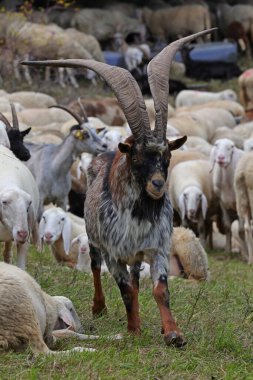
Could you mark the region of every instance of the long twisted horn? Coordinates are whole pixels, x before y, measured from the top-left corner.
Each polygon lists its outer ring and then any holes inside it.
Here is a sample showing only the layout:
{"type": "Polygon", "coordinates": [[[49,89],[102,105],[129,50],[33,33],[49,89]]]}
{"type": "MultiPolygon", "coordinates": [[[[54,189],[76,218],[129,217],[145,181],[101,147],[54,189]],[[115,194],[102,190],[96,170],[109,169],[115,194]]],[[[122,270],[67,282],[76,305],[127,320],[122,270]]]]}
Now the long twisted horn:
{"type": "Polygon", "coordinates": [[[165,48],[149,62],[147,69],[148,79],[151,92],[154,102],[156,117],[154,133],[157,139],[157,142],[160,143],[166,139],[166,134],[167,118],[168,110],[169,88],[169,77],[170,67],[173,59],[177,51],[185,44],[195,39],[211,32],[218,28],[213,28],[211,29],[205,30],[180,39],[173,42],[165,48]]]}
{"type": "Polygon", "coordinates": [[[73,111],[67,107],[60,105],[53,105],[48,107],[49,108],[58,108],[63,110],[70,114],[78,123],[80,125],[81,125],[86,122],[88,122],[78,114],[73,111]]]}
{"type": "Polygon", "coordinates": [[[83,118],[85,118],[88,123],[88,117],[85,109],[81,101],[81,99],[82,98],[78,97],[78,103],[81,110],[83,114],[83,118]]]}
{"type": "Polygon", "coordinates": [[[16,111],[15,107],[13,103],[10,103],[12,115],[12,120],[13,128],[19,130],[19,124],[16,111]]]}
{"type": "Polygon", "coordinates": [[[7,130],[10,129],[12,129],[12,127],[8,119],[0,112],[0,119],[6,126],[7,130]]]}
{"type": "Polygon", "coordinates": [[[128,70],[122,68],[113,66],[93,60],[73,59],[68,59],[64,60],[31,61],[24,61],[20,63],[24,65],[68,67],[84,67],[93,70],[105,80],[114,92],[123,110],[135,140],[138,143],[144,143],[149,140],[153,139],[145,103],[140,89],[137,83],[128,70]]]}

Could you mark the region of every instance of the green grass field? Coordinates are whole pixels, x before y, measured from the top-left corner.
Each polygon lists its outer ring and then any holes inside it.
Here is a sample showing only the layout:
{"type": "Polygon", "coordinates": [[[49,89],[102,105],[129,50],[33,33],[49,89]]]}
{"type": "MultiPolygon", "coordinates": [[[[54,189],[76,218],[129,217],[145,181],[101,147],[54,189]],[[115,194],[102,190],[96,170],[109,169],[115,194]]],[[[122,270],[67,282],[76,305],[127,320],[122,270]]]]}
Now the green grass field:
{"type": "Polygon", "coordinates": [[[222,252],[209,252],[211,281],[207,283],[199,283],[178,279],[170,281],[171,307],[179,325],[185,333],[188,343],[184,349],[169,348],[165,346],[160,331],[160,319],[158,310],[151,294],[152,285],[149,279],[142,280],[140,288],[140,310],[142,322],[142,333],[140,337],[129,336],[126,332],[126,319],[124,309],[118,289],[110,275],[103,275],[103,281],[109,313],[97,320],[92,319],[91,310],[93,288],[91,275],[78,272],[56,264],[48,251],[41,254],[31,250],[28,259],[28,272],[33,275],[47,293],[54,295],[64,295],[72,299],[80,317],[85,333],[95,333],[99,335],[106,335],[123,332],[123,339],[119,341],[109,341],[101,337],[98,341],[88,341],[64,340],[57,342],[55,349],[60,350],[68,349],[75,346],[92,347],[98,351],[91,353],[76,353],[66,356],[47,357],[41,356],[34,360],[29,349],[20,353],[0,353],[0,380],[17,379],[107,379],[188,379],[232,380],[253,379],[253,301],[252,286],[253,268],[242,262],[239,257],[226,255],[222,252]]]}

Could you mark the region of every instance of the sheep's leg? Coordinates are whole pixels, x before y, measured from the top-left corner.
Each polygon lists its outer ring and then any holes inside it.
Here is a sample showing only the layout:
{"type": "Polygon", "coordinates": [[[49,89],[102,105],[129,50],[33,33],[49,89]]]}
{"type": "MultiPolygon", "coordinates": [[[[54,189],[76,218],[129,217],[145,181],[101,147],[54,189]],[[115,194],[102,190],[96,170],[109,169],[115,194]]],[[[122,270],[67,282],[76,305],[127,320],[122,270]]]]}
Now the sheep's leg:
{"type": "Polygon", "coordinates": [[[160,313],[162,325],[162,331],[164,335],[164,340],[167,345],[175,345],[176,347],[180,347],[185,346],[186,342],[180,329],[178,328],[170,310],[170,299],[167,280],[168,272],[168,259],[165,255],[157,254],[153,256],[150,268],[153,285],[153,295],[158,306],[160,313]]]}
{"type": "Polygon", "coordinates": [[[59,78],[59,83],[62,88],[65,88],[66,86],[64,82],[64,73],[65,69],[63,67],[61,68],[62,67],[58,68],[59,78]]]}
{"type": "Polygon", "coordinates": [[[67,338],[71,338],[73,337],[78,339],[79,340],[97,340],[100,338],[112,340],[119,340],[123,338],[124,337],[120,334],[105,336],[102,337],[97,335],[89,335],[78,333],[67,328],[68,329],[54,330],[52,333],[53,337],[57,339],[67,338]]]}
{"type": "Polygon", "coordinates": [[[240,217],[239,219],[239,240],[240,250],[243,260],[244,258],[247,262],[248,260],[248,251],[247,244],[245,242],[245,237],[244,224],[242,219],[240,217]]]}
{"type": "Polygon", "coordinates": [[[14,74],[15,78],[19,81],[21,81],[22,78],[21,77],[20,70],[19,59],[14,59],[13,62],[13,66],[14,74]]]}
{"type": "Polygon", "coordinates": [[[221,206],[223,218],[224,225],[226,237],[225,251],[229,253],[232,251],[232,237],[231,226],[231,222],[228,211],[225,208],[221,203],[221,206]]]}
{"type": "Polygon", "coordinates": [[[248,252],[248,264],[253,264],[253,244],[252,231],[250,218],[248,214],[246,215],[245,216],[244,226],[245,234],[245,238],[247,246],[248,252]]]}
{"type": "Polygon", "coordinates": [[[74,88],[79,88],[78,82],[76,80],[74,74],[73,69],[69,68],[66,68],[66,70],[68,77],[70,81],[70,82],[74,88]]]}
{"type": "Polygon", "coordinates": [[[131,278],[126,265],[120,262],[116,262],[115,260],[109,260],[107,255],[105,257],[106,263],[110,272],[113,276],[120,290],[123,301],[126,309],[128,324],[128,332],[139,334],[140,332],[140,319],[139,314],[138,291],[138,277],[139,277],[137,268],[138,264],[131,271],[131,278]]]}
{"type": "Polygon", "coordinates": [[[101,264],[102,260],[100,251],[95,248],[91,245],[90,246],[91,268],[93,274],[94,290],[94,294],[92,311],[93,315],[98,315],[102,314],[106,312],[105,298],[103,292],[101,280],[101,264]]]}
{"type": "Polygon", "coordinates": [[[25,270],[26,264],[26,258],[28,250],[28,242],[22,243],[24,244],[17,243],[17,266],[22,269],[25,270]]]}
{"type": "MultiPolygon", "coordinates": [[[[24,76],[26,80],[29,85],[32,85],[32,79],[30,73],[29,67],[27,66],[23,66],[24,76]]],[[[28,61],[29,60],[29,56],[27,53],[24,58],[24,59],[28,61]]]]}
{"type": "Polygon", "coordinates": [[[12,246],[12,242],[10,240],[9,242],[5,242],[4,248],[3,252],[4,262],[9,263],[13,262],[12,261],[12,249],[11,251],[12,246]]]}
{"type": "Polygon", "coordinates": [[[45,81],[48,82],[50,81],[51,71],[51,69],[48,65],[45,69],[45,81]]]}

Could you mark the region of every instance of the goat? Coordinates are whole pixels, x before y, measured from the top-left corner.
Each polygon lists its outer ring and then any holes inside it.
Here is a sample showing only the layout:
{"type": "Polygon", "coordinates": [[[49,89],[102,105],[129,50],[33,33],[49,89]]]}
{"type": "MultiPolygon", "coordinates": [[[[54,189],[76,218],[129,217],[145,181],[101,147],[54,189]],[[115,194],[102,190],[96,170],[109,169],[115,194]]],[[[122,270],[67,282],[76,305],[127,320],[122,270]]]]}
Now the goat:
{"type": "Polygon", "coordinates": [[[23,142],[24,137],[30,132],[31,128],[29,128],[24,131],[19,131],[19,124],[15,108],[13,104],[11,103],[12,118],[13,124],[13,128],[7,118],[1,113],[0,114],[0,120],[4,123],[8,137],[10,145],[9,147],[16,157],[22,161],[28,161],[31,156],[29,151],[25,146],[23,142]]]}
{"type": "Polygon", "coordinates": [[[64,107],[78,122],[78,125],[73,126],[69,134],[65,138],[61,144],[57,145],[50,144],[40,145],[29,143],[25,143],[33,153],[32,157],[27,163],[28,168],[30,169],[35,178],[39,188],[40,194],[40,206],[39,217],[41,214],[44,204],[52,202],[66,210],[68,199],[68,194],[71,188],[71,177],[70,170],[76,156],[85,151],[93,154],[97,154],[106,150],[106,146],[96,134],[87,122],[87,118],[85,121],[79,116],[64,107]]]}
{"type": "Polygon", "coordinates": [[[140,270],[142,261],[150,262],[151,277],[153,282],[153,294],[160,311],[164,340],[167,345],[184,346],[186,342],[171,313],[167,280],[169,265],[169,255],[173,225],[173,211],[166,188],[167,172],[172,151],[179,148],[187,140],[186,136],[169,142],[166,137],[169,85],[168,77],[172,60],[178,49],[195,38],[211,32],[208,30],[177,40],[165,48],[150,61],[147,72],[156,112],[156,122],[154,131],[151,130],[148,115],[143,97],[138,84],[127,70],[91,60],[28,61],[22,64],[42,66],[84,67],[93,70],[104,79],[114,92],[124,112],[132,133],[123,143],[119,143],[117,152],[109,152],[94,158],[89,168],[89,181],[84,210],[87,231],[90,241],[90,252],[95,291],[92,310],[94,315],[100,314],[106,310],[105,300],[101,282],[101,252],[109,270],[116,281],[126,308],[128,323],[128,331],[136,334],[140,334],[140,324],[138,296],[140,270]],[[127,264],[131,266],[130,275],[127,269],[127,264]]]}
{"type": "Polygon", "coordinates": [[[215,61],[200,61],[191,59],[190,53],[193,48],[185,47],[181,50],[182,59],[186,67],[186,71],[185,75],[188,77],[193,78],[200,80],[221,79],[230,79],[234,77],[238,77],[242,72],[242,71],[237,64],[233,62],[215,61]]]}

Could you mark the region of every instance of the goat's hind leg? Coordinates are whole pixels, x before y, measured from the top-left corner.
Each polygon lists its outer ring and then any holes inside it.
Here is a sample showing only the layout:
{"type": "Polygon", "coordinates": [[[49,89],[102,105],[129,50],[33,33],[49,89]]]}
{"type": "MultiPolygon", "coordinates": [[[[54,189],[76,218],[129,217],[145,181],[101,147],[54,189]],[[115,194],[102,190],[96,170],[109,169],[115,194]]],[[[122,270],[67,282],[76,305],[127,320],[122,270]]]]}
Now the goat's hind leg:
{"type": "Polygon", "coordinates": [[[162,326],[162,331],[166,345],[173,345],[177,347],[185,346],[186,342],[180,329],[178,328],[170,310],[170,297],[169,293],[167,280],[168,274],[168,258],[164,255],[160,254],[156,254],[153,258],[150,268],[153,285],[153,293],[154,297],[159,309],[161,318],[162,326]]]}
{"type": "Polygon", "coordinates": [[[102,287],[101,278],[101,265],[102,261],[101,252],[97,249],[91,245],[90,246],[91,268],[93,274],[94,290],[94,294],[92,312],[94,316],[97,316],[106,313],[106,310],[105,299],[102,287]]]}

